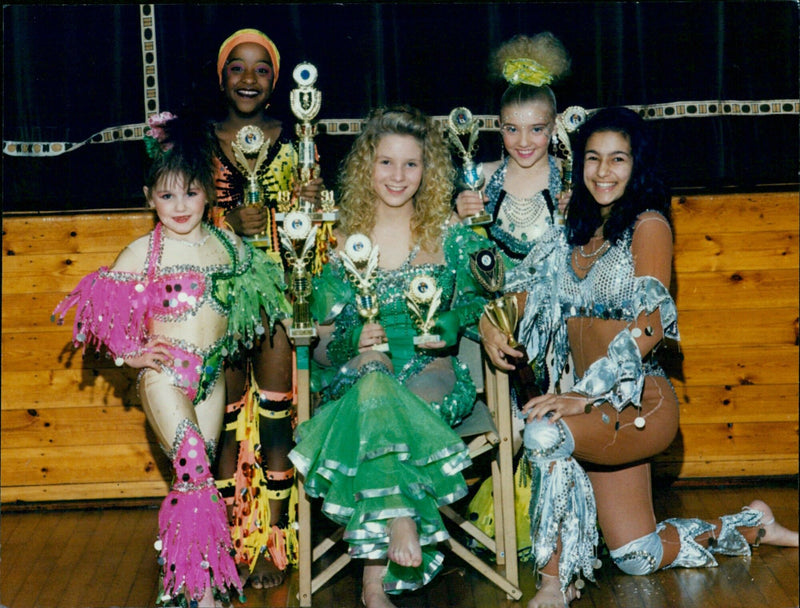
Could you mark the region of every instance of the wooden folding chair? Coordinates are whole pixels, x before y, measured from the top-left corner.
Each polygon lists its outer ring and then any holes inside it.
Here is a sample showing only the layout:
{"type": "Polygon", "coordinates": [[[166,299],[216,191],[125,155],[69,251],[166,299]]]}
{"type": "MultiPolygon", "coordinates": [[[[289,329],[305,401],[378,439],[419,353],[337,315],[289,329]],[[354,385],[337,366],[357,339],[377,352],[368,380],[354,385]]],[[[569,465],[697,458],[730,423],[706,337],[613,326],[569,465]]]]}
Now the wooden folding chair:
{"type": "MultiPolygon", "coordinates": [[[[455,430],[467,443],[472,459],[495,449],[497,454],[491,465],[494,490],[495,538],[491,538],[465,519],[449,505],[440,508],[442,515],[492,552],[496,563],[502,572],[480,558],[464,545],[452,537],[443,543],[454,553],[503,591],[509,599],[518,600],[522,595],[519,584],[514,507],[512,427],[508,375],[493,368],[489,362],[482,360],[480,345],[469,339],[461,339],[460,356],[468,364],[479,391],[483,390],[487,402],[477,401],[473,411],[455,430]]],[[[350,562],[350,557],[346,551],[313,577],[311,565],[318,560],[342,538],[344,529],[340,528],[313,548],[311,534],[311,504],[303,489],[302,479],[298,479],[299,500],[298,507],[299,542],[298,571],[299,586],[298,599],[302,608],[311,607],[313,594],[350,562]]],[[[309,346],[297,342],[298,423],[310,418],[309,365],[309,346]]]]}

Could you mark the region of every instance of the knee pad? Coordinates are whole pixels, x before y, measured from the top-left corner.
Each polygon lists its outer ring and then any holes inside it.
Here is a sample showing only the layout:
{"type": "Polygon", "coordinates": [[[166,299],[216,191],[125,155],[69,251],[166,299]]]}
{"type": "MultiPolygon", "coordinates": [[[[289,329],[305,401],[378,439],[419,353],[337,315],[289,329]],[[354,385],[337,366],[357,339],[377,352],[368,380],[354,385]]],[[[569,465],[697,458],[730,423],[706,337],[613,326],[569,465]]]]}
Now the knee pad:
{"type": "Polygon", "coordinates": [[[573,437],[568,427],[561,419],[552,424],[547,417],[540,420],[535,420],[525,425],[523,440],[527,456],[533,460],[545,458],[549,460],[568,457],[573,453],[575,446],[573,437]]]}
{"type": "Polygon", "coordinates": [[[663,545],[657,532],[653,532],[647,535],[634,540],[616,549],[610,550],[610,555],[617,566],[624,572],[630,575],[644,575],[653,573],[659,568],[663,555],[663,545]]]}

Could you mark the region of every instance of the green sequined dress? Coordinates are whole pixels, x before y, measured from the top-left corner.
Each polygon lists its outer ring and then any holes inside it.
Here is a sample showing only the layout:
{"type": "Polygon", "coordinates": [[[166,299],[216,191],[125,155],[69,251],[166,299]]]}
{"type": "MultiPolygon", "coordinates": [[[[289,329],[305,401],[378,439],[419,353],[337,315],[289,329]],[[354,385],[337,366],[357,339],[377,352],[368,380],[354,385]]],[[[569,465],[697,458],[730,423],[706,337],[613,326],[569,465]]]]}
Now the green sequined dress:
{"type": "Polygon", "coordinates": [[[451,428],[472,410],[476,391],[466,366],[449,350],[442,352],[415,349],[412,339],[417,333],[404,296],[412,279],[422,274],[432,276],[443,290],[441,311],[454,310],[462,327],[476,324],[486,301],[469,268],[469,253],[487,246],[489,242],[471,230],[455,224],[444,229],[442,240],[443,264],[415,264],[416,250],[397,270],[380,270],[375,286],[380,305],[379,319],[388,337],[391,365],[375,362],[353,365],[357,352],[353,345],[362,323],[353,304],[355,295],[336,254],[314,285],[314,316],[322,321],[341,308],[327,353],[332,366],[314,373],[317,388],[321,388],[322,404],[311,419],[301,424],[296,431],[297,444],[290,457],[305,478],[305,489],[310,495],[324,498],[322,509],[329,518],[346,527],[345,539],[354,558],[385,559],[388,545],[386,522],[403,515],[416,519],[424,560],[418,568],[402,567],[390,561],[383,585],[388,593],[417,588],[427,583],[439,570],[443,559],[435,544],[449,537],[437,509],[466,495],[466,486],[461,472],[470,462],[465,444],[451,428]]]}

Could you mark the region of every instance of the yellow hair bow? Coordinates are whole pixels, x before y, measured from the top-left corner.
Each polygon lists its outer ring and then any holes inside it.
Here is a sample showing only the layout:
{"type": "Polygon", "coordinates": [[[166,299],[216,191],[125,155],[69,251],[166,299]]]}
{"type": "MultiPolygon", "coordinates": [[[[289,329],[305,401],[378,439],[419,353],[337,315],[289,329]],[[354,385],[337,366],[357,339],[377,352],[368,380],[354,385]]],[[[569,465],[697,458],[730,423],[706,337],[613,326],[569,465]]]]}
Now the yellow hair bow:
{"type": "Polygon", "coordinates": [[[507,82],[513,85],[518,84],[525,84],[535,86],[541,86],[549,84],[553,81],[553,76],[544,66],[532,59],[524,58],[510,60],[505,62],[503,69],[503,75],[507,82]]]}

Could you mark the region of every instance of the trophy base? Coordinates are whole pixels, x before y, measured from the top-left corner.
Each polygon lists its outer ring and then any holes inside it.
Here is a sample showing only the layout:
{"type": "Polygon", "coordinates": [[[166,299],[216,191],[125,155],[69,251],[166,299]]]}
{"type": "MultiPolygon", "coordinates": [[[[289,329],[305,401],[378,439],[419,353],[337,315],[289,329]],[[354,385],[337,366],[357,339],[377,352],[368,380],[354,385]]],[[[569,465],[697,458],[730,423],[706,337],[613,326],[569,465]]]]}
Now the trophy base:
{"type": "MultiPolygon", "coordinates": [[[[329,212],[308,212],[307,214],[312,222],[335,222],[338,218],[338,211],[331,211],[329,212]]],[[[275,214],[275,221],[281,223],[285,220],[286,213],[280,212],[275,214]]]]}
{"type": "Polygon", "coordinates": [[[482,225],[491,224],[493,220],[491,215],[485,212],[477,214],[468,217],[461,221],[463,225],[470,226],[477,226],[482,225]]]}
{"type": "Polygon", "coordinates": [[[429,334],[425,333],[427,334],[422,334],[414,337],[413,342],[415,346],[418,345],[425,344],[431,342],[436,342],[441,340],[441,336],[433,334],[429,334]]]}
{"type": "Polygon", "coordinates": [[[371,350],[377,351],[380,352],[389,352],[389,346],[388,342],[381,342],[383,343],[376,344],[372,346],[371,345],[371,350]]]}
{"type": "Polygon", "coordinates": [[[257,248],[269,248],[272,246],[272,242],[270,238],[264,236],[257,235],[250,237],[241,237],[252,245],[257,248]]]}
{"type": "Polygon", "coordinates": [[[295,339],[310,338],[316,337],[317,333],[315,327],[297,327],[291,326],[288,331],[288,335],[291,339],[295,339]]]}

